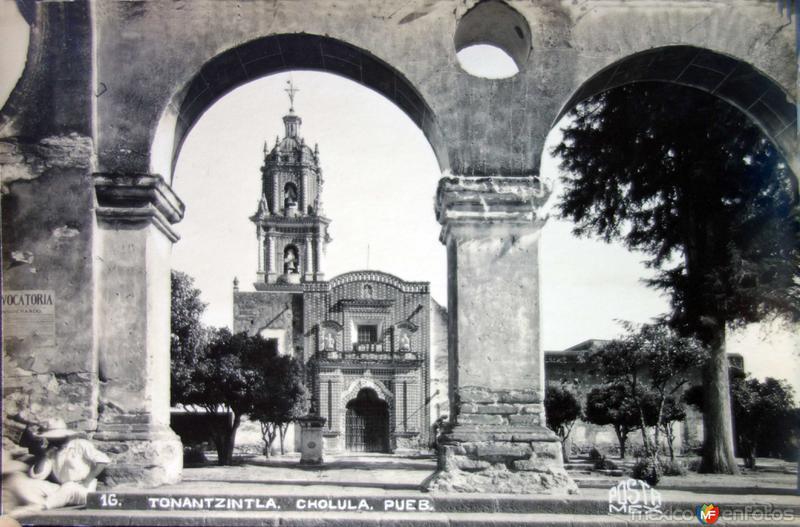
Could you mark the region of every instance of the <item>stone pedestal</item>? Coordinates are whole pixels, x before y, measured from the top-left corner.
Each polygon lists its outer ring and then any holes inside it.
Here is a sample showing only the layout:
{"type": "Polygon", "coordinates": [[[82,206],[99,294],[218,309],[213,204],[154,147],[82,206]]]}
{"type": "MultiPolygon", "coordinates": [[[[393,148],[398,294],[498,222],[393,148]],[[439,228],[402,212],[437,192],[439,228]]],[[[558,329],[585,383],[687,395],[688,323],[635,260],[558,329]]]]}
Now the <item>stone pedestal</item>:
{"type": "Polygon", "coordinates": [[[430,484],[430,490],[450,492],[557,493],[576,492],[576,487],[564,470],[558,437],[544,425],[544,359],[540,344],[538,251],[540,231],[546,220],[536,213],[550,194],[534,177],[447,177],[440,181],[437,197],[437,218],[443,226],[441,239],[448,249],[449,362],[451,417],[440,440],[439,471],[430,484]]]}
{"type": "Polygon", "coordinates": [[[170,259],[172,245],[178,238],[170,226],[182,218],[184,206],[158,175],[95,174],[94,181],[97,200],[97,286],[96,290],[99,393],[99,415],[97,432],[93,436],[99,448],[111,454],[113,462],[104,472],[107,483],[152,486],[180,481],[182,466],[182,446],[178,437],[170,428],[170,259]]]}
{"type": "Polygon", "coordinates": [[[301,428],[301,464],[323,464],[323,429],[327,419],[317,416],[307,416],[297,420],[301,428]]]}

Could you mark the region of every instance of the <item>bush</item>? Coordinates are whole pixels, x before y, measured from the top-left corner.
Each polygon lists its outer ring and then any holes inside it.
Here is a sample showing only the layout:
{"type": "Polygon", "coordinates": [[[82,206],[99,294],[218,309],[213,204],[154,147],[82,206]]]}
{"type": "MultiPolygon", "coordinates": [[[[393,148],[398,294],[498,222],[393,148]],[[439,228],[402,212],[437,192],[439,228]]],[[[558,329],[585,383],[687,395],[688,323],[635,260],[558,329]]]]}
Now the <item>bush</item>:
{"type": "Polygon", "coordinates": [[[687,474],[687,468],[681,461],[675,460],[666,460],[662,462],[663,475],[668,476],[683,476],[687,474]]]}
{"type": "Polygon", "coordinates": [[[604,459],[604,457],[599,451],[596,447],[592,447],[588,455],[588,459],[593,462],[597,462],[603,459],[604,459]]]}
{"type": "Polygon", "coordinates": [[[644,481],[652,486],[656,486],[663,475],[663,472],[661,466],[651,458],[642,458],[637,460],[632,470],[632,477],[635,479],[644,481]]]}
{"type": "Polygon", "coordinates": [[[699,472],[702,461],[702,459],[697,458],[690,461],[689,460],[687,467],[689,471],[695,472],[699,472]]]}
{"type": "Polygon", "coordinates": [[[594,462],[594,469],[599,470],[613,470],[618,469],[618,465],[604,456],[600,456],[602,457],[594,462]]]}

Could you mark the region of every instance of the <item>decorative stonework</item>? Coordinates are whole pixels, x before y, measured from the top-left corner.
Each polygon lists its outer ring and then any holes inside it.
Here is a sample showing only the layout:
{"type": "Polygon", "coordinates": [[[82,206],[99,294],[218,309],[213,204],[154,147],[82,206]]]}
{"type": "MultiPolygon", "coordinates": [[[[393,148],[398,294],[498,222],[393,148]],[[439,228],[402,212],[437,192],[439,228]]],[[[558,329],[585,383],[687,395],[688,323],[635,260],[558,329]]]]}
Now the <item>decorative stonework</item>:
{"type": "Polygon", "coordinates": [[[390,285],[405,293],[427,293],[430,285],[426,282],[406,282],[395,276],[387,273],[369,270],[370,271],[355,271],[342,274],[332,279],[328,283],[331,289],[355,282],[367,282],[380,283],[390,285]]]}
{"type": "Polygon", "coordinates": [[[363,377],[351,383],[349,387],[342,393],[340,398],[343,407],[351,400],[355,398],[361,389],[368,388],[373,390],[377,394],[378,398],[390,404],[393,400],[394,396],[381,381],[371,378],[371,374],[368,375],[369,371],[368,369],[363,377]]]}

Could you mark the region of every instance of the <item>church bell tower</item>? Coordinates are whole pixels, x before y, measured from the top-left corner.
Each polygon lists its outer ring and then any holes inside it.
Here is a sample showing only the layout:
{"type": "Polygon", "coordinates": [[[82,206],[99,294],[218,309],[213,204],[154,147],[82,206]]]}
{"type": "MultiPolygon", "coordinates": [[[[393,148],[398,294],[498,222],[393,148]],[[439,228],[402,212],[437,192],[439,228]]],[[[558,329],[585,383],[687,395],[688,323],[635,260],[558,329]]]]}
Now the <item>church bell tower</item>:
{"type": "Polygon", "coordinates": [[[289,111],[283,118],[285,129],[283,139],[276,138],[275,146],[269,151],[266,141],[264,147],[264,162],[262,168],[262,189],[257,211],[250,219],[255,223],[258,240],[258,268],[255,286],[256,290],[268,290],[273,285],[294,284],[324,280],[324,257],[326,245],[330,240],[327,230],[330,220],[323,216],[321,197],[323,181],[319,161],[319,148],[310,149],[298,132],[303,120],[295,113],[293,102],[298,89],[288,80],[287,91],[290,101],[289,111]]]}

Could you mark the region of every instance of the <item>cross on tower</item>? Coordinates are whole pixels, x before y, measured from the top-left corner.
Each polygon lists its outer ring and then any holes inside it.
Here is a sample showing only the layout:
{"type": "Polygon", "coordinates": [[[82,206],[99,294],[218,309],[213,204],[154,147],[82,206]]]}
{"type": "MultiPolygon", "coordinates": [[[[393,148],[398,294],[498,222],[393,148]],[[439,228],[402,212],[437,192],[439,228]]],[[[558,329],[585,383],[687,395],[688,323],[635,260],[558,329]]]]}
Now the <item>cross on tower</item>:
{"type": "Polygon", "coordinates": [[[293,103],[295,94],[300,91],[299,89],[295,88],[291,79],[287,81],[288,89],[287,87],[284,91],[288,93],[290,101],[290,110],[293,110],[293,103]]]}

